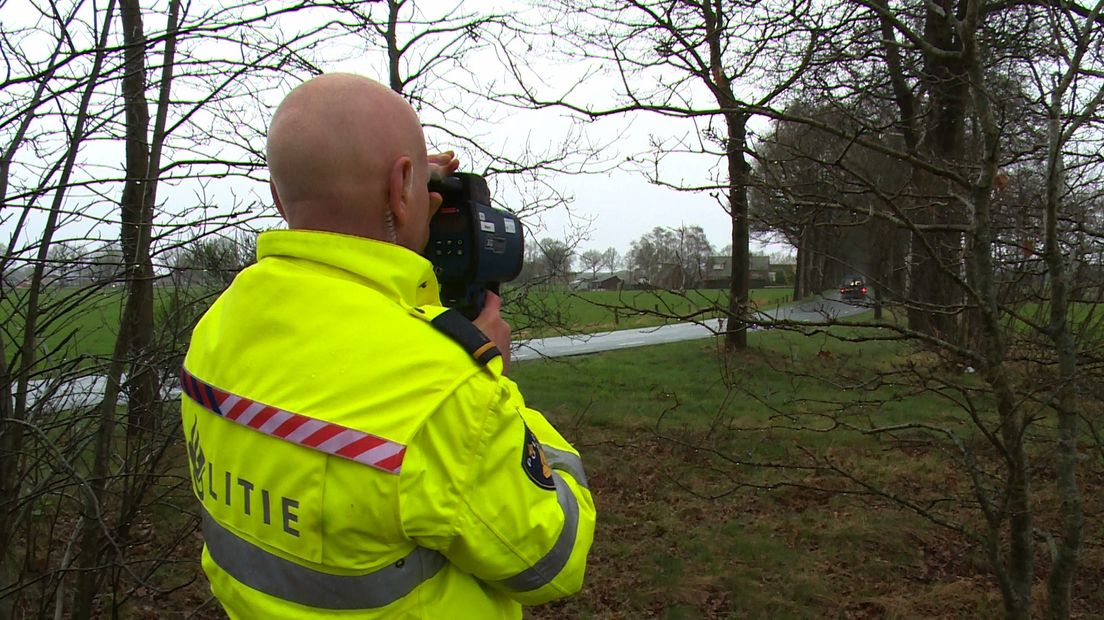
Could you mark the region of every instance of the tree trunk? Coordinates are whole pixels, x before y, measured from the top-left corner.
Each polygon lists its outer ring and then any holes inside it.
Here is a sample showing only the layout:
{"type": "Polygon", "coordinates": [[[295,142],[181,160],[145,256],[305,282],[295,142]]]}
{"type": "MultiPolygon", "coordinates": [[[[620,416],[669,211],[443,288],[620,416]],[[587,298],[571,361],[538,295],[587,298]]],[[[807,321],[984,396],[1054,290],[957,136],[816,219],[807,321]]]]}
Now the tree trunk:
{"type": "Polygon", "coordinates": [[[795,302],[804,297],[803,280],[805,270],[803,266],[807,252],[804,249],[804,232],[799,237],[799,241],[797,245],[797,253],[795,261],[795,270],[792,297],[795,302]]]}
{"type": "Polygon", "coordinates": [[[728,194],[732,227],[731,241],[732,245],[732,265],[728,317],[725,341],[725,347],[728,352],[747,348],[747,307],[749,295],[749,234],[747,190],[749,170],[745,155],[747,113],[725,113],[728,130],[727,152],[729,183],[728,194]]]}
{"type": "Polygon", "coordinates": [[[813,231],[813,253],[811,257],[812,263],[809,294],[819,294],[827,288],[827,256],[829,245],[827,241],[828,232],[826,226],[822,224],[814,224],[813,231]]]}
{"type": "Polygon", "coordinates": [[[1061,502],[1061,521],[1059,534],[1052,550],[1052,566],[1048,582],[1048,603],[1050,616],[1056,620],[1069,618],[1073,582],[1080,560],[1084,521],[1083,508],[1077,480],[1078,445],[1077,432],[1079,412],[1076,399],[1077,352],[1069,321],[1069,289],[1066,260],[1062,253],[1058,230],[1059,206],[1063,189],[1062,140],[1062,91],[1056,88],[1050,107],[1045,213],[1045,254],[1050,280],[1050,315],[1049,336],[1054,344],[1058,362],[1058,374],[1053,402],[1057,418],[1057,441],[1055,451],[1057,492],[1061,502]]]}
{"type": "MultiPolygon", "coordinates": [[[[1017,402],[1010,369],[1007,363],[1008,353],[998,296],[993,254],[996,238],[992,223],[992,194],[999,158],[1001,139],[986,82],[980,48],[975,36],[978,26],[979,0],[968,0],[969,13],[959,15],[964,21],[960,30],[962,51],[960,61],[971,82],[973,100],[984,148],[976,181],[972,184],[970,197],[973,225],[965,255],[970,292],[980,328],[978,341],[983,363],[983,374],[993,394],[999,418],[1005,468],[1004,513],[1008,518],[1007,553],[1003,566],[993,566],[1001,586],[1007,618],[1026,619],[1031,613],[1031,589],[1034,578],[1034,535],[1031,499],[1031,467],[1025,446],[1030,418],[1026,409],[1017,402]]],[[[989,519],[990,539],[997,539],[1000,520],[989,519]]]]}
{"type": "MultiPolygon", "coordinates": [[[[909,151],[931,159],[933,163],[954,165],[962,160],[964,130],[969,90],[966,68],[960,58],[926,53],[923,77],[930,102],[926,113],[920,113],[917,99],[907,84],[892,20],[884,13],[880,16],[882,46],[899,116],[896,122],[909,151]],[[926,125],[922,132],[917,125],[922,117],[926,125]]],[[[960,288],[950,274],[959,271],[962,243],[958,233],[914,233],[908,258],[909,303],[908,318],[911,329],[953,341],[957,341],[956,318],[950,311],[961,302],[960,288]]],[[[953,197],[942,182],[926,172],[918,171],[912,183],[921,199],[911,208],[913,221],[918,224],[933,224],[957,222],[962,219],[953,197]]],[[[925,16],[923,39],[935,48],[951,52],[960,52],[962,45],[950,16],[942,15],[943,10],[956,12],[955,18],[961,19],[969,0],[928,6],[925,16]]],[[[879,0],[877,4],[885,12],[889,10],[888,3],[879,0]]]]}
{"type": "MultiPolygon", "coordinates": [[[[128,295],[123,321],[129,324],[132,331],[149,330],[147,335],[135,338],[133,332],[128,340],[130,345],[129,374],[132,379],[128,409],[128,438],[125,459],[126,474],[121,482],[123,486],[117,524],[113,532],[117,539],[125,540],[154,478],[143,473],[154,469],[164,453],[166,445],[161,428],[160,374],[157,368],[159,351],[155,349],[153,335],[153,305],[154,299],[151,245],[162,149],[165,141],[171,88],[174,75],[180,0],[169,0],[164,50],[157,104],[157,115],[152,131],[142,201],[133,268],[136,276],[129,278],[128,295]]],[[[147,105],[143,99],[135,99],[135,105],[147,105]]]]}
{"type": "MultiPolygon", "coordinates": [[[[1034,544],[1033,516],[1030,493],[1030,466],[1025,444],[1029,419],[1024,407],[1018,406],[1006,362],[1007,353],[1002,329],[992,262],[993,237],[990,221],[990,185],[984,178],[972,191],[976,226],[970,238],[972,247],[969,266],[978,296],[982,329],[980,343],[984,363],[983,374],[993,393],[999,418],[1006,470],[1004,493],[1008,546],[1006,557],[993,557],[994,562],[1003,562],[1003,566],[993,566],[1001,588],[1007,617],[1025,620],[1030,617],[1031,588],[1034,577],[1034,544]]],[[[990,538],[998,541],[1005,523],[1001,520],[989,520],[990,538]]],[[[991,171],[983,174],[991,180],[995,167],[995,154],[987,163],[991,171]]]]}
{"type": "Polygon", "coordinates": [[[157,395],[157,375],[151,350],[153,335],[153,271],[151,258],[140,250],[143,239],[151,234],[152,206],[148,201],[151,178],[156,171],[150,169],[149,123],[150,119],[146,98],[146,70],[145,63],[146,45],[140,8],[137,0],[121,0],[121,16],[125,45],[125,71],[122,82],[122,89],[126,120],[125,132],[126,178],[120,202],[121,236],[127,295],[138,298],[129,332],[130,336],[126,354],[131,361],[127,385],[128,399],[128,435],[132,438],[156,428],[152,407],[157,395]]]}
{"type": "Polygon", "coordinates": [[[723,116],[727,132],[724,142],[728,182],[727,194],[731,225],[732,265],[725,342],[725,351],[732,352],[747,348],[747,325],[749,274],[749,251],[748,190],[750,171],[746,158],[747,123],[750,116],[734,95],[730,78],[726,73],[723,57],[726,44],[722,12],[716,11],[713,3],[705,2],[698,7],[706,27],[705,40],[708,50],[708,74],[700,76],[711,90],[723,116]]]}

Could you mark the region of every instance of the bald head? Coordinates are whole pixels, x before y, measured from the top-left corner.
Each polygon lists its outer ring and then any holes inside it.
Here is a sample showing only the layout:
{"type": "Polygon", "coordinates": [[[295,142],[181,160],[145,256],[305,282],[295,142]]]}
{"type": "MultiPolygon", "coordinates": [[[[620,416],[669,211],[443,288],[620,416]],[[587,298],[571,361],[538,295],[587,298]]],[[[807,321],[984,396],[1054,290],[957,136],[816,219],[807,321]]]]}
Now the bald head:
{"type": "Polygon", "coordinates": [[[293,90],[278,107],[269,128],[267,151],[274,198],[289,227],[337,232],[396,242],[421,252],[428,224],[427,158],[421,126],[415,112],[402,97],[371,79],[349,74],[329,74],[312,79],[293,90]],[[391,222],[397,233],[391,234],[391,222]]]}

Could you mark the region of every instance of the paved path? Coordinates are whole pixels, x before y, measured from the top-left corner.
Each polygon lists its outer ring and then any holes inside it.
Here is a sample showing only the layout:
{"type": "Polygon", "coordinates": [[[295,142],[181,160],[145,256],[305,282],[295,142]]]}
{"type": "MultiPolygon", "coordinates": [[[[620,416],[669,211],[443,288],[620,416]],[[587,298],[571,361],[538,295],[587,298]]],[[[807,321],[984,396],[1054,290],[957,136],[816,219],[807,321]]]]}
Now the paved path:
{"type": "MultiPolygon", "coordinates": [[[[536,339],[515,342],[511,360],[521,361],[552,357],[572,356],[626,348],[708,338],[717,335],[721,331],[718,319],[711,319],[703,323],[681,323],[648,328],[622,330],[592,334],[536,339]]],[[[56,380],[30,381],[28,399],[29,406],[41,401],[45,410],[59,411],[94,406],[102,400],[106,384],[106,376],[85,376],[60,382],[56,380]]],[[[819,297],[759,313],[760,321],[780,321],[811,322],[854,315],[866,311],[867,307],[851,305],[840,301],[837,293],[828,293],[828,297],[819,297]]],[[[171,385],[165,388],[164,399],[169,400],[180,398],[179,386],[171,385]]],[[[125,403],[126,395],[121,393],[119,403],[125,403]]]]}
{"type": "MultiPolygon", "coordinates": [[[[589,334],[526,340],[514,343],[512,361],[522,361],[550,357],[561,357],[658,344],[706,338],[717,335],[722,330],[717,318],[699,323],[681,323],[648,328],[622,330],[589,334]]],[[[776,321],[813,322],[855,315],[867,311],[870,307],[853,305],[840,301],[838,293],[833,292],[804,301],[790,304],[759,313],[759,321],[764,322],[776,321]]]]}
{"type": "MultiPolygon", "coordinates": [[[[57,379],[28,381],[28,409],[41,400],[43,409],[47,411],[62,411],[97,406],[102,400],[106,389],[107,381],[106,376],[92,376],[72,377],[62,381],[57,379]]],[[[162,399],[167,400],[175,400],[180,398],[180,388],[174,381],[172,385],[164,386],[162,390],[162,399]]],[[[127,400],[126,393],[120,393],[118,400],[119,405],[125,404],[127,400]]]]}

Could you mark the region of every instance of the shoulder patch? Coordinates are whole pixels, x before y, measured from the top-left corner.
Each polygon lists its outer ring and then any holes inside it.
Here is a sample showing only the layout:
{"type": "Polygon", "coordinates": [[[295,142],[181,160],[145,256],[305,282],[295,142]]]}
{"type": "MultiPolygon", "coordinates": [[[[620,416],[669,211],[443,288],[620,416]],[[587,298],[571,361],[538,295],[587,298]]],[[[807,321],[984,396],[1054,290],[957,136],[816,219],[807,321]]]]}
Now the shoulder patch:
{"type": "Polygon", "coordinates": [[[477,327],[458,310],[451,308],[437,316],[430,321],[432,326],[458,343],[481,365],[485,365],[492,359],[501,354],[493,342],[477,327]]]}
{"type": "Polygon", "coordinates": [[[552,470],[541,446],[534,434],[525,425],[525,433],[522,454],[522,467],[526,474],[538,487],[548,490],[554,490],[555,486],[552,476],[552,470]]]}

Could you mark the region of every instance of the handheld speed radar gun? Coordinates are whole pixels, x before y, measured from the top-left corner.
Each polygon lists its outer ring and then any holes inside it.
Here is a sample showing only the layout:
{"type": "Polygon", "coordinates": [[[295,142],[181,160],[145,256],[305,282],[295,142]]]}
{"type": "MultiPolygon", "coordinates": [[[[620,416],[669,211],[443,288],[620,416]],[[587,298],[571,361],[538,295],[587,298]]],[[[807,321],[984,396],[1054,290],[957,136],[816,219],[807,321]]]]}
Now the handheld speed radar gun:
{"type": "Polygon", "coordinates": [[[467,173],[455,173],[450,177],[430,181],[428,190],[442,194],[443,201],[430,223],[429,239],[424,253],[434,266],[441,288],[441,300],[444,306],[459,309],[468,319],[475,319],[483,308],[486,291],[499,292],[500,284],[515,279],[522,269],[524,252],[522,227],[519,219],[512,213],[491,206],[490,193],[485,179],[479,175],[467,173]]]}

